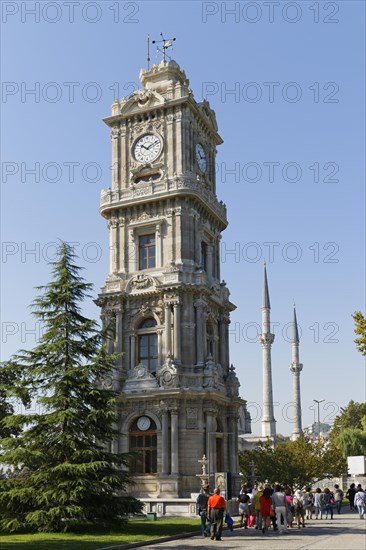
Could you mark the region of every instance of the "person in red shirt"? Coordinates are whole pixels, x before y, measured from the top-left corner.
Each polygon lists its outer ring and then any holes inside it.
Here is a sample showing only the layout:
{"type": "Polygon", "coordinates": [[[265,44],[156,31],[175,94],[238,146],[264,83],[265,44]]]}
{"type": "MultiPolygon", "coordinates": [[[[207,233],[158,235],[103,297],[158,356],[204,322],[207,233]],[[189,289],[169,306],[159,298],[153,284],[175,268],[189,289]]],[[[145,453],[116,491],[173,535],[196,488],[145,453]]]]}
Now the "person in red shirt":
{"type": "Polygon", "coordinates": [[[214,493],[208,500],[208,512],[211,522],[211,540],[222,540],[221,537],[222,533],[224,512],[227,512],[226,502],[224,498],[220,494],[220,489],[215,487],[214,493]]]}
{"type": "Polygon", "coordinates": [[[262,532],[265,533],[268,529],[270,522],[272,506],[272,501],[270,488],[266,487],[263,492],[263,495],[259,498],[260,506],[260,514],[262,518],[262,532]]]}

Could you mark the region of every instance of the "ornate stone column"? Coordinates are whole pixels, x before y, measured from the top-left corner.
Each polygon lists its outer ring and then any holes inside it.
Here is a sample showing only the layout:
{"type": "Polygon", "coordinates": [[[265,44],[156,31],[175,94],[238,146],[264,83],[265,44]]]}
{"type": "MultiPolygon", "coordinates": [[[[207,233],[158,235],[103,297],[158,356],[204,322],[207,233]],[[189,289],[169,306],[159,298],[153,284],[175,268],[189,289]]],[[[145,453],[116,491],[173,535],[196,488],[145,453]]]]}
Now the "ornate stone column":
{"type": "Polygon", "coordinates": [[[196,366],[204,366],[204,353],[205,349],[204,334],[204,326],[205,320],[204,311],[205,301],[199,298],[194,303],[196,310],[196,344],[197,348],[196,355],[196,366]]]}
{"type": "Polygon", "coordinates": [[[119,142],[120,130],[116,124],[111,131],[112,151],[112,190],[114,191],[118,189],[119,177],[119,142]]]}
{"type": "Polygon", "coordinates": [[[162,452],[162,475],[169,475],[169,468],[170,464],[169,457],[170,459],[169,450],[169,416],[168,409],[164,408],[162,412],[162,448],[161,446],[162,452]]]}
{"type": "Polygon", "coordinates": [[[236,474],[238,471],[238,431],[237,426],[238,418],[235,412],[229,413],[228,422],[228,439],[227,443],[228,449],[228,457],[229,461],[228,466],[229,470],[232,474],[236,474]]]}
{"type": "Polygon", "coordinates": [[[165,161],[168,166],[169,164],[170,172],[173,173],[176,171],[175,165],[176,165],[174,157],[175,141],[174,136],[173,123],[174,121],[173,108],[167,109],[165,120],[166,120],[166,137],[164,146],[165,156],[165,161]]]}
{"type": "Polygon", "coordinates": [[[182,173],[183,171],[184,153],[182,145],[182,133],[184,132],[184,128],[182,128],[182,114],[181,109],[184,107],[180,107],[179,110],[176,107],[174,118],[174,127],[175,149],[175,162],[174,171],[177,173],[182,173]]]}
{"type": "Polygon", "coordinates": [[[120,186],[124,183],[124,187],[128,187],[129,183],[129,163],[127,159],[129,159],[129,140],[127,136],[127,132],[126,121],[121,121],[121,137],[120,150],[120,154],[121,170],[120,168],[121,179],[120,186]]]}
{"type": "Polygon", "coordinates": [[[229,347],[229,328],[230,320],[228,316],[227,315],[227,320],[225,323],[225,340],[226,360],[226,368],[229,369],[230,362],[229,347]]]}
{"type": "Polygon", "coordinates": [[[213,247],[211,243],[209,244],[207,244],[207,274],[209,281],[211,281],[213,277],[213,247]]]}
{"type": "Polygon", "coordinates": [[[218,280],[219,282],[221,279],[221,274],[220,255],[220,245],[222,237],[220,234],[217,237],[216,256],[215,260],[216,264],[216,277],[218,280]]]}
{"type": "Polygon", "coordinates": [[[109,233],[109,273],[112,274],[117,272],[117,259],[118,255],[117,244],[117,236],[118,222],[117,218],[113,217],[108,223],[109,233]]]}
{"type": "Polygon", "coordinates": [[[181,207],[177,208],[175,208],[175,214],[174,218],[175,222],[175,240],[174,238],[175,246],[175,260],[176,264],[181,265],[182,265],[182,239],[181,216],[181,207]]]}
{"type": "Polygon", "coordinates": [[[201,265],[202,264],[201,257],[201,235],[199,225],[199,216],[200,215],[196,214],[195,219],[194,229],[195,245],[195,261],[197,265],[201,265]]]}
{"type": "Polygon", "coordinates": [[[119,249],[117,267],[117,273],[125,274],[126,249],[126,234],[125,219],[120,217],[119,223],[118,234],[118,243],[119,249]]]}
{"type": "Polygon", "coordinates": [[[166,213],[167,227],[167,239],[166,237],[167,242],[165,247],[166,255],[164,260],[164,265],[170,264],[174,264],[174,258],[175,260],[174,251],[174,229],[173,212],[170,208],[166,213]]]}
{"type": "Polygon", "coordinates": [[[134,334],[130,336],[130,369],[133,369],[136,365],[136,356],[135,358],[136,350],[136,337],[134,334]]]}
{"type": "Polygon", "coordinates": [[[167,358],[167,356],[172,354],[171,335],[171,306],[170,302],[166,302],[164,303],[165,313],[165,358],[167,358]]]}
{"type": "Polygon", "coordinates": [[[162,343],[163,339],[162,337],[163,333],[163,329],[157,329],[158,341],[158,365],[160,369],[163,363],[163,358],[162,343]]]}
{"type": "Polygon", "coordinates": [[[178,302],[174,302],[173,306],[174,310],[174,358],[177,363],[181,363],[181,304],[178,302]]]}
{"type": "Polygon", "coordinates": [[[221,365],[224,370],[225,373],[227,369],[226,360],[226,327],[225,316],[223,315],[220,317],[219,334],[220,353],[219,360],[221,365]]]}
{"type": "Polygon", "coordinates": [[[114,353],[114,337],[115,323],[115,319],[112,310],[108,309],[105,316],[105,327],[107,331],[107,344],[106,346],[108,354],[110,354],[114,353]]]}
{"type": "Polygon", "coordinates": [[[161,227],[161,223],[157,223],[155,227],[156,245],[156,267],[160,267],[163,265],[162,254],[162,244],[161,227]]]}
{"type": "Polygon", "coordinates": [[[138,248],[136,242],[134,229],[130,229],[129,231],[129,235],[127,251],[127,258],[128,272],[132,272],[137,271],[138,265],[138,248]]]}
{"type": "Polygon", "coordinates": [[[179,447],[178,443],[179,439],[178,414],[178,409],[174,407],[171,411],[171,475],[179,475],[179,447]]]}
{"type": "Polygon", "coordinates": [[[214,408],[206,410],[206,447],[207,451],[206,455],[208,459],[208,472],[210,476],[213,476],[216,470],[216,415],[217,411],[214,408]]]}
{"type": "Polygon", "coordinates": [[[116,362],[116,366],[121,370],[122,369],[122,365],[123,335],[122,320],[123,310],[121,305],[116,311],[116,320],[115,343],[115,350],[117,354],[116,362]]]}

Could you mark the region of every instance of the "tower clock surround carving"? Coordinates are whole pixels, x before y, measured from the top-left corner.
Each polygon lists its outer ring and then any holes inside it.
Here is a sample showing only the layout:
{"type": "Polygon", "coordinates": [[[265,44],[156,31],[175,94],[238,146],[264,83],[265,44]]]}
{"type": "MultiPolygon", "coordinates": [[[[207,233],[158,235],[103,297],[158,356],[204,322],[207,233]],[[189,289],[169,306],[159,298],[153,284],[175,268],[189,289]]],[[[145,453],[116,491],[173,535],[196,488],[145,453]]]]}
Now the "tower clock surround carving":
{"type": "Polygon", "coordinates": [[[109,351],[118,353],[113,382],[118,391],[120,438],[116,444],[120,452],[129,452],[131,439],[136,437],[136,425],[145,432],[148,439],[151,429],[140,418],[151,419],[157,444],[149,453],[157,453],[153,473],[143,461],[143,471],[133,472],[135,484],[131,488],[131,494],[142,499],[156,499],[157,507],[174,498],[175,506],[186,506],[183,501],[197,491],[198,456],[207,455],[212,472],[231,472],[233,494],[239,489],[238,434],[244,432],[238,418],[249,418],[245,402],[239,395],[239,382],[229,356],[229,330],[230,314],[235,308],[226,285],[220,278],[220,238],[227,225],[225,205],[216,197],[215,150],[222,143],[214,112],[206,101],[196,103],[185,73],[175,61],[168,61],[140,72],[142,89],[113,104],[112,115],[105,119],[107,126],[121,129],[112,135],[112,189],[102,194],[100,212],[109,222],[110,255],[109,274],[97,302],[101,306],[105,326],[115,325],[115,337],[109,341],[109,351]],[[162,177],[153,179],[159,169],[162,177]]]}

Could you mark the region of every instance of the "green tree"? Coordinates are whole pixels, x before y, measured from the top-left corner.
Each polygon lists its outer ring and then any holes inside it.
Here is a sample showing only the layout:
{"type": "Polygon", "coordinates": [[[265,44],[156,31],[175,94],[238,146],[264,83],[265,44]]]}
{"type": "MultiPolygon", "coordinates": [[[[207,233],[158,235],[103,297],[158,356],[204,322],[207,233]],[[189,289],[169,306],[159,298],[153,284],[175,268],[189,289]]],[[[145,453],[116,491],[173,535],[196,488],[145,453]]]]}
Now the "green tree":
{"type": "Polygon", "coordinates": [[[355,334],[360,336],[354,340],[356,344],[358,350],[362,355],[366,356],[366,320],[361,312],[357,310],[352,316],[354,320],[356,325],[354,330],[355,334]]]}
{"type": "MultiPolygon", "coordinates": [[[[8,416],[14,414],[15,410],[15,401],[8,398],[7,387],[15,385],[15,381],[20,377],[20,373],[15,370],[9,371],[0,364],[0,449],[1,447],[1,441],[5,438],[11,437],[13,435],[18,435],[20,430],[15,427],[7,426],[1,421],[8,416]]],[[[24,407],[30,404],[29,396],[26,392],[22,392],[19,396],[19,400],[24,407]]]]}
{"type": "Polygon", "coordinates": [[[334,420],[332,429],[330,433],[330,438],[332,442],[336,443],[336,440],[341,431],[348,428],[363,430],[362,421],[363,417],[366,416],[366,403],[358,403],[351,400],[346,407],[342,407],[340,410],[340,414],[336,416],[334,420]]]}
{"type": "Polygon", "coordinates": [[[307,485],[328,477],[332,477],[340,475],[346,471],[347,465],[340,451],[333,446],[324,443],[324,441],[312,442],[305,435],[296,440],[277,443],[274,448],[270,441],[259,443],[254,450],[243,453],[240,457],[240,465],[243,476],[250,477],[250,464],[254,462],[256,478],[262,482],[277,483],[286,483],[293,489],[298,487],[303,488],[307,485]]]}
{"type": "Polygon", "coordinates": [[[116,393],[105,387],[102,380],[107,380],[114,368],[116,357],[106,353],[105,336],[99,330],[97,323],[81,315],[80,302],[89,296],[91,286],[80,277],[80,268],[74,264],[74,255],[70,246],[62,242],[57,261],[53,263],[53,280],[47,285],[39,288],[40,294],[33,303],[34,315],[43,323],[44,331],[39,343],[32,351],[22,350],[3,366],[5,373],[21,372],[14,383],[6,387],[7,395],[18,397],[25,393],[37,400],[41,411],[28,414],[12,414],[5,417],[3,424],[7,429],[20,431],[19,436],[5,438],[2,442],[1,464],[12,468],[12,475],[0,481],[0,525],[6,530],[28,529],[38,531],[62,531],[94,525],[103,526],[121,524],[129,513],[141,511],[141,502],[125,494],[130,478],[127,468],[129,456],[112,452],[111,445],[117,434],[114,427],[116,420],[116,393]]]}
{"type": "MultiPolygon", "coordinates": [[[[343,428],[337,436],[335,440],[336,445],[340,448],[342,452],[344,457],[366,455],[366,430],[361,430],[357,428],[343,428]]],[[[366,417],[363,418],[366,420],[366,417]]]]}

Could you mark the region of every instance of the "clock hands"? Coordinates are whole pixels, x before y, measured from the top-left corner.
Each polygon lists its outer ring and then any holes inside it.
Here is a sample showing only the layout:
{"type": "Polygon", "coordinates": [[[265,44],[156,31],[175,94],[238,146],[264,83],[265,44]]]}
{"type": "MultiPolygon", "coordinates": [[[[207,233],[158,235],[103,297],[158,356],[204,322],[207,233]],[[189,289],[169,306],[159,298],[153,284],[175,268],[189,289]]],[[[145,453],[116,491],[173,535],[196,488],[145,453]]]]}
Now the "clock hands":
{"type": "Polygon", "coordinates": [[[141,144],[141,148],[142,147],[146,150],[150,150],[151,147],[155,145],[155,146],[158,145],[158,142],[154,142],[147,147],[143,144],[141,144]]]}
{"type": "Polygon", "coordinates": [[[151,145],[147,147],[148,151],[152,146],[157,145],[158,145],[158,141],[154,141],[154,142],[150,144],[151,145]]]}

